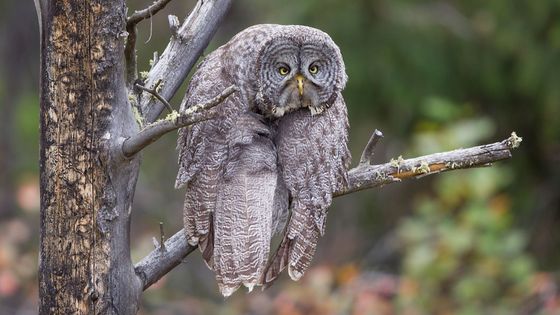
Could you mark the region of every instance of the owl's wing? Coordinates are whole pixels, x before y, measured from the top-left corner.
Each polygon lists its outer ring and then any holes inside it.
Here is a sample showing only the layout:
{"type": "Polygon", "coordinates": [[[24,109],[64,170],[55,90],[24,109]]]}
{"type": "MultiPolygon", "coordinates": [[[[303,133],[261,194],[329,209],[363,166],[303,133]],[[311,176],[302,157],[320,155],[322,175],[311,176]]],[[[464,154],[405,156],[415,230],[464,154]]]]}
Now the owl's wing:
{"type": "MultiPolygon", "coordinates": [[[[176,187],[187,186],[184,207],[184,222],[188,244],[198,245],[208,266],[215,271],[218,285],[222,294],[227,297],[243,284],[250,289],[261,281],[270,251],[270,243],[273,230],[282,216],[282,210],[287,209],[287,191],[283,184],[277,168],[277,156],[270,129],[262,120],[261,116],[248,111],[242,97],[236,93],[232,95],[216,108],[219,114],[215,119],[199,123],[180,131],[178,143],[180,167],[176,182],[176,187]]],[[[183,109],[203,101],[217,94],[228,85],[227,78],[219,78],[223,74],[219,70],[203,64],[193,79],[187,94],[183,109]]]]}
{"type": "Polygon", "coordinates": [[[289,114],[279,120],[278,133],[276,139],[279,163],[285,184],[289,191],[291,199],[290,207],[291,215],[284,237],[262,280],[264,285],[269,285],[287,266],[290,277],[294,280],[299,280],[309,266],[315,252],[318,239],[324,232],[326,221],[327,209],[330,205],[332,200],[332,193],[340,189],[346,184],[347,172],[351,157],[347,146],[348,138],[348,123],[346,107],[342,96],[338,95],[333,105],[321,114],[312,116],[308,110],[299,110],[289,114]]]}
{"type": "MultiPolygon", "coordinates": [[[[202,122],[179,130],[177,148],[179,152],[179,168],[175,185],[177,189],[186,185],[186,192],[184,204],[184,224],[187,236],[187,240],[190,245],[198,245],[203,252],[203,256],[210,267],[212,263],[213,243],[211,230],[212,216],[219,190],[218,189],[219,183],[227,157],[227,145],[226,138],[231,112],[234,112],[240,102],[234,93],[221,104],[212,109],[224,114],[214,119],[202,122]]],[[[192,79],[181,106],[181,111],[207,100],[218,94],[228,86],[228,80],[224,78],[220,70],[220,61],[213,55],[209,55],[201,64],[192,79]]]]}
{"type": "Polygon", "coordinates": [[[250,113],[243,113],[239,118],[228,135],[228,157],[219,190],[214,218],[214,254],[213,265],[220,290],[224,296],[228,296],[243,284],[251,290],[255,285],[259,284],[265,269],[269,254],[274,224],[273,219],[276,204],[282,202],[282,196],[277,194],[280,175],[277,171],[277,160],[275,147],[271,138],[269,127],[259,121],[256,114],[250,113]]]}

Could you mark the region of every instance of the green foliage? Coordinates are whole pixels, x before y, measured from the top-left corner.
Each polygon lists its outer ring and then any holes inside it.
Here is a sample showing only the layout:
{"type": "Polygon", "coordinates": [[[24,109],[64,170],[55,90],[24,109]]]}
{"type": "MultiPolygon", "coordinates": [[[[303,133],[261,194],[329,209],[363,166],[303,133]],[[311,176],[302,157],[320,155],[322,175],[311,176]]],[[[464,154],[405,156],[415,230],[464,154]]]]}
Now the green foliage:
{"type": "MultiPolygon", "coordinates": [[[[412,216],[403,220],[398,229],[398,234],[403,246],[402,275],[403,279],[416,287],[410,294],[399,296],[399,306],[404,310],[414,309],[424,314],[511,314],[526,302],[531,295],[531,282],[535,274],[535,262],[525,251],[527,240],[526,234],[512,225],[511,198],[501,191],[511,183],[508,169],[504,167],[459,171],[438,176],[434,183],[434,194],[420,194],[415,203],[415,210],[412,216]]],[[[448,128],[447,132],[440,131],[442,139],[453,138],[456,128],[448,128]]],[[[480,121],[472,120],[464,126],[478,126],[480,121]]],[[[480,132],[479,137],[485,134],[480,132]]],[[[446,145],[443,139],[442,145],[446,145]]]]}

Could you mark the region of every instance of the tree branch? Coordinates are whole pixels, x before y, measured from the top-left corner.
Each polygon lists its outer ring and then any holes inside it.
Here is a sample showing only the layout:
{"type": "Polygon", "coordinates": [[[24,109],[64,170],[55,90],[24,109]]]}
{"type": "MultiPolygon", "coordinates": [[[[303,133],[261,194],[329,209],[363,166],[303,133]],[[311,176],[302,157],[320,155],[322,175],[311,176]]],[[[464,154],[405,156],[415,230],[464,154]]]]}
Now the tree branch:
{"type": "Polygon", "coordinates": [[[183,259],[198,247],[188,245],[184,230],[181,230],[166,241],[164,245],[150,253],[150,254],[135,265],[135,272],[142,282],[143,290],[145,290],[182,262],[183,259]]]}
{"type": "Polygon", "coordinates": [[[137,29],[136,27],[138,23],[145,19],[150,18],[164,8],[171,0],[157,0],[150,5],[149,7],[139,11],[135,11],[131,16],[127,18],[126,29],[128,34],[125,46],[125,52],[124,50],[126,65],[127,82],[131,85],[137,78],[137,65],[135,44],[137,36],[137,29]]]}
{"type": "MultiPolygon", "coordinates": [[[[191,13],[185,21],[172,37],[171,40],[157,63],[154,64],[147,77],[145,86],[151,86],[160,79],[163,83],[160,93],[164,99],[171,99],[194,65],[213,36],[230,6],[232,1],[230,0],[199,0],[191,13]]],[[[140,104],[143,112],[148,123],[155,121],[165,107],[161,104],[150,97],[142,97],[140,104]]]]}
{"type": "MultiPolygon", "coordinates": [[[[344,189],[333,194],[336,197],[370,188],[377,187],[407,179],[417,178],[446,171],[459,169],[489,166],[493,162],[511,158],[511,150],[518,147],[522,139],[513,132],[510,137],[500,142],[468,148],[433,154],[405,160],[400,157],[384,164],[376,165],[369,165],[367,161],[350,170],[348,174],[348,183],[344,189]]],[[[175,234],[165,245],[167,250],[164,257],[156,260],[159,251],[155,250],[135,266],[137,273],[141,273],[144,290],[180,263],[182,259],[193,251],[193,247],[187,244],[184,229],[175,234]],[[171,239],[176,240],[171,243],[171,239]]],[[[372,141],[376,134],[375,131],[366,148],[371,146],[372,141]]]]}
{"type": "Polygon", "coordinates": [[[127,18],[127,27],[130,25],[134,26],[140,22],[145,19],[150,18],[164,8],[172,0],[158,0],[153,2],[150,6],[144,9],[139,11],[135,11],[131,16],[127,18]]]}
{"type": "Polygon", "coordinates": [[[217,113],[214,111],[209,111],[209,109],[218,105],[224,101],[228,96],[237,91],[236,87],[232,85],[224,90],[220,94],[204,103],[192,106],[182,113],[178,114],[175,110],[164,119],[150,124],[143,128],[139,133],[124,140],[122,144],[122,153],[125,157],[129,158],[133,156],[168,132],[206,120],[212,119],[217,113]]]}
{"type": "Polygon", "coordinates": [[[149,93],[155,97],[161,102],[165,105],[170,112],[174,112],[172,107],[167,100],[160,95],[157,90],[162,81],[158,80],[155,85],[153,89],[148,88],[143,86],[139,84],[135,84],[135,87],[149,93]]]}
{"type": "Polygon", "coordinates": [[[376,146],[383,136],[382,132],[376,129],[375,129],[362,153],[360,160],[360,164],[373,164],[373,158],[375,146],[376,146]]]}
{"type": "Polygon", "coordinates": [[[500,142],[468,148],[433,154],[405,160],[400,156],[397,159],[393,159],[388,163],[377,165],[371,165],[361,164],[352,169],[348,173],[348,182],[346,187],[333,195],[336,197],[366,189],[381,186],[406,179],[419,178],[429,175],[452,170],[469,168],[490,166],[492,162],[503,160],[511,157],[511,149],[517,148],[522,140],[513,132],[510,137],[500,142]]]}

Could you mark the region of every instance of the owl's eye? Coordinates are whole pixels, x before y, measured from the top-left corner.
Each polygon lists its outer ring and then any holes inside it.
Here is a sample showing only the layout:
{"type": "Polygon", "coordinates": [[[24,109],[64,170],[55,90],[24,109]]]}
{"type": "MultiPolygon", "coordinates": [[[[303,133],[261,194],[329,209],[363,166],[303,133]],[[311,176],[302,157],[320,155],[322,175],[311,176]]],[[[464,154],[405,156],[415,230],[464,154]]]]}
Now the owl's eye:
{"type": "Polygon", "coordinates": [[[319,69],[318,66],[314,65],[313,65],[309,67],[309,71],[311,74],[315,74],[318,73],[319,69]]]}
{"type": "Polygon", "coordinates": [[[284,76],[288,74],[290,70],[289,68],[285,66],[282,66],[278,68],[279,73],[284,76]]]}

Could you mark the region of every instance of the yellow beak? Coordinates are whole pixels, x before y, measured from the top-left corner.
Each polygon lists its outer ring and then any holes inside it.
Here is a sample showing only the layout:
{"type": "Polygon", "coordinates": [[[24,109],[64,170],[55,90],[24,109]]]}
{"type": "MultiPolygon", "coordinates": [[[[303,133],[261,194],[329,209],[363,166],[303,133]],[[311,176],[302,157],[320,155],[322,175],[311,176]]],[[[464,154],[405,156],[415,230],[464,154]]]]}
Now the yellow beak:
{"type": "Polygon", "coordinates": [[[297,74],[295,77],[297,84],[300,97],[301,96],[303,95],[303,91],[304,87],[303,84],[304,78],[301,74],[297,74]]]}

